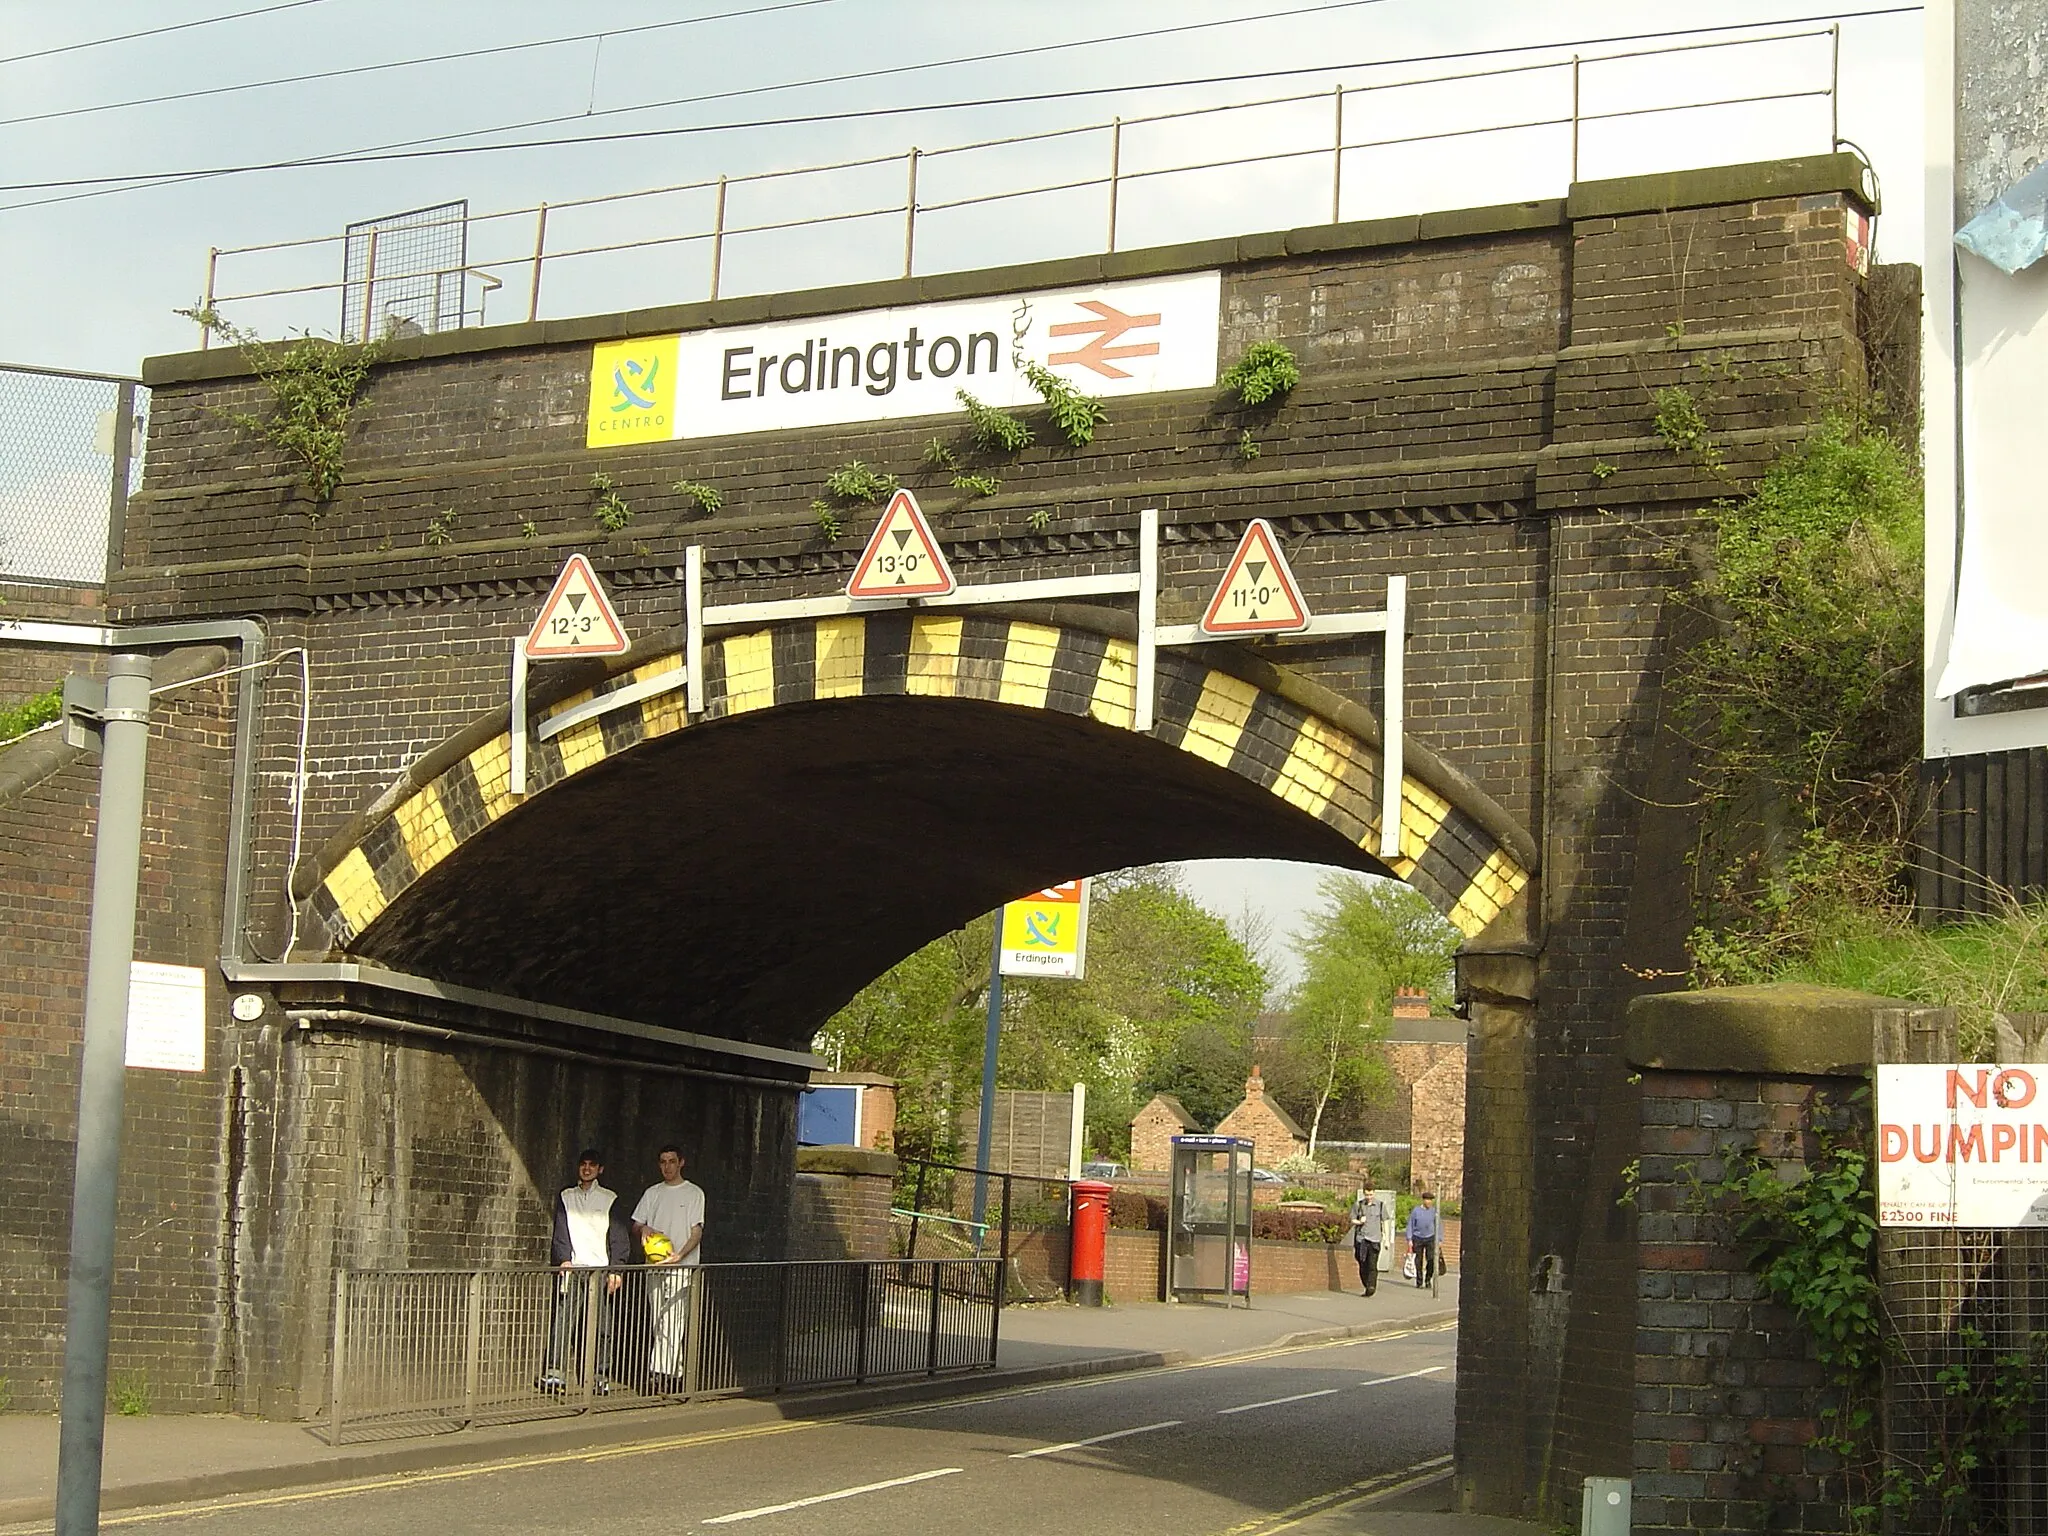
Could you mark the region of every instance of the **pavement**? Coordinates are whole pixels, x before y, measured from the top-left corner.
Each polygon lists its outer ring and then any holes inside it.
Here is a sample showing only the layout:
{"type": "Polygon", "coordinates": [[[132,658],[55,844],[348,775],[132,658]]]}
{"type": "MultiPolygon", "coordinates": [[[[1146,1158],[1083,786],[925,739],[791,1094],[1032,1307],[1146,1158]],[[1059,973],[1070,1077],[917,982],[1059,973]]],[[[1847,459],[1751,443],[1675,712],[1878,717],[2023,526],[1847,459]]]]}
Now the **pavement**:
{"type": "MultiPolygon", "coordinates": [[[[1062,1379],[1232,1357],[1380,1333],[1455,1324],[1456,1276],[1450,1276],[1437,1297],[1397,1280],[1371,1297],[1331,1292],[1253,1298],[1253,1305],[1126,1303],[1095,1309],[1056,1304],[1015,1305],[1004,1313],[996,1367],[992,1371],[771,1399],[727,1399],[329,1447],[316,1426],[220,1415],[109,1416],[103,1474],[103,1509],[140,1509],[256,1491],[306,1487],[526,1457],[538,1452],[606,1448],[776,1420],[824,1418],[1062,1379]]],[[[1312,1526],[1315,1531],[1424,1536],[1527,1536],[1546,1527],[1447,1512],[1448,1472],[1332,1509],[1312,1526]]],[[[0,1414],[0,1526],[50,1519],[54,1500],[58,1423],[54,1415],[0,1414]]]]}

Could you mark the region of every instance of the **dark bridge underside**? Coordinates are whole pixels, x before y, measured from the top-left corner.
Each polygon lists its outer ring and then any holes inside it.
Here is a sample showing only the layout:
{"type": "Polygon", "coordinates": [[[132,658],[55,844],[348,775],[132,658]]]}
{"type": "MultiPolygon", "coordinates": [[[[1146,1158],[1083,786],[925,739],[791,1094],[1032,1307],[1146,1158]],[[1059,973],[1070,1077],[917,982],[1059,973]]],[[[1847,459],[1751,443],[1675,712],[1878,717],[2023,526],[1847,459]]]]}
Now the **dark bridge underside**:
{"type": "Polygon", "coordinates": [[[1056,712],[904,696],[817,702],[730,719],[649,742],[560,783],[459,848],[400,895],[352,949],[388,965],[527,998],[787,1048],[805,1049],[819,1025],[869,981],[928,941],[1033,888],[1103,870],[1178,859],[1269,856],[1385,873],[1384,867],[1336,831],[1244,778],[1147,736],[1056,712]]]}

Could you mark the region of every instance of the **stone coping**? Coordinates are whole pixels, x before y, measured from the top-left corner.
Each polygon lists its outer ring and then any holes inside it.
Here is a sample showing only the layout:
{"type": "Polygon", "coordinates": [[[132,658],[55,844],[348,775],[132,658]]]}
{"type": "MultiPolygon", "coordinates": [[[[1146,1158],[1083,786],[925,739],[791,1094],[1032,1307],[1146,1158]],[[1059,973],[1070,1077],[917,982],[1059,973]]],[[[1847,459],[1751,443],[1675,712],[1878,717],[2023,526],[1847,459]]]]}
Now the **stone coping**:
{"type": "Polygon", "coordinates": [[[796,1159],[796,1171],[800,1174],[838,1174],[894,1178],[900,1162],[893,1154],[850,1146],[799,1147],[796,1159]]]}
{"type": "Polygon", "coordinates": [[[1853,1076],[1865,1074],[1872,1065],[1875,1015],[1881,1011],[1919,1006],[1867,993],[1796,983],[1781,983],[1649,995],[1634,999],[1629,1005],[1624,1050],[1632,1066],[1673,1071],[1809,1076],[1853,1076]]]}

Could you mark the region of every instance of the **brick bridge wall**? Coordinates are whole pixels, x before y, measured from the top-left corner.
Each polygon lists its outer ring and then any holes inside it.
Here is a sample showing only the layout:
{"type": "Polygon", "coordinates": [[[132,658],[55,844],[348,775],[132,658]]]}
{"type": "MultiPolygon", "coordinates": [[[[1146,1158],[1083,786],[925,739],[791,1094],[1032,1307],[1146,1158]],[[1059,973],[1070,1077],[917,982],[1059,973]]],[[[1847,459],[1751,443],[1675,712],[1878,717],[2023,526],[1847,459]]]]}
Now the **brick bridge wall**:
{"type": "MultiPolygon", "coordinates": [[[[1305,377],[1284,406],[1253,423],[1261,457],[1237,456],[1244,421],[1205,390],[1118,399],[1091,446],[1025,454],[994,496],[955,508],[930,493],[948,555],[965,582],[1130,569],[1138,506],[1163,506],[1162,622],[1195,618],[1247,517],[1273,519],[1312,608],[1378,606],[1389,573],[1409,576],[1408,730],[1533,833],[1541,879],[1462,962],[1473,1013],[1458,1456],[1467,1499],[1503,1511],[1568,1504],[1579,1474],[1628,1470],[1634,1239],[1611,1202],[1636,1119],[1614,1025],[1639,973],[1671,967],[1683,934],[1681,825],[1649,805],[1676,800],[1657,683],[1673,639],[1674,550],[1707,505],[1756,474],[1837,389],[1863,380],[1859,281],[1843,261],[1843,222],[1862,175],[1847,156],[1576,186],[1568,200],[1325,228],[1015,269],[401,341],[372,380],[337,497],[311,509],[280,462],[223,416],[263,404],[231,352],[154,360],[147,483],[132,503],[108,612],[117,622],[259,615],[275,652],[306,646],[314,680],[301,846],[321,848],[425,753],[504,701],[507,650],[569,549],[588,549],[636,635],[674,625],[683,546],[700,541],[718,601],[836,591],[865,529],[823,541],[808,509],[829,470],[854,457],[912,477],[932,419],[586,452],[582,424],[594,340],[1196,269],[1223,271],[1223,361],[1265,337],[1293,347],[1305,377]],[[1689,386],[1721,447],[1719,474],[1654,435],[1655,390],[1689,386]],[[592,524],[592,471],[611,475],[635,517],[607,539],[592,524]],[[702,518],[668,487],[681,475],[720,487],[727,509],[702,518]]],[[[450,1251],[487,1259],[525,1250],[577,1135],[600,1137],[633,1172],[671,1127],[692,1145],[735,1256],[775,1250],[787,1196],[794,1154],[785,1095],[677,1077],[673,1093],[631,1099],[633,1071],[343,1029],[310,1042],[280,1040],[277,1014],[237,1027],[221,988],[210,1009],[217,1073],[141,1091],[189,1097],[178,1128],[131,1124],[124,1234],[176,1203],[193,1274],[148,1296],[149,1329],[126,1336],[115,1366],[238,1384],[213,1401],[289,1411],[315,1392],[323,1262],[369,1168],[392,1188],[391,1256],[438,1231],[450,1251]],[[348,1154],[333,1139],[350,1114],[367,1146],[452,1136],[444,1155],[348,1154]],[[376,1123],[400,1083],[428,1093],[410,1131],[376,1123]]],[[[11,930],[1,960],[50,982],[8,998],[6,1132],[48,1155],[0,1166],[0,1210],[44,1209],[68,1166],[79,914],[62,890],[27,899],[59,938],[33,951],[11,930]]],[[[250,953],[277,956],[288,939],[296,669],[267,680],[252,832],[250,953]]],[[[204,803],[154,822],[152,844],[185,893],[147,957],[211,964],[222,747],[210,737],[175,784],[204,803]]],[[[32,890],[32,863],[84,858],[85,769],[75,766],[3,813],[35,824],[9,877],[32,890]]],[[[13,1256],[0,1357],[44,1356],[61,1303],[58,1248],[13,1256]]],[[[1378,646],[1318,642],[1270,649],[1277,662],[1378,713],[1378,646]]],[[[441,1022],[561,1044],[571,1033],[447,1004],[441,1022]]],[[[118,1305],[132,1320],[145,1293],[125,1281],[118,1305]]]]}

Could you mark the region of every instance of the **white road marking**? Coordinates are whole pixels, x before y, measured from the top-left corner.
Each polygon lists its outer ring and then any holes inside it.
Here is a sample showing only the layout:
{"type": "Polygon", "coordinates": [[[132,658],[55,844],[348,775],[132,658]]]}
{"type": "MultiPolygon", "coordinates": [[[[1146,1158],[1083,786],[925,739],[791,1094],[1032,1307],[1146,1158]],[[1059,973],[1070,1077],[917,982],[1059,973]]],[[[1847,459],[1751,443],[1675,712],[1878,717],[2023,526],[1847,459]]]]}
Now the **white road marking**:
{"type": "Polygon", "coordinates": [[[962,1467],[948,1467],[840,1490],[783,1503],[736,1512],[704,1520],[705,1525],[719,1525],[739,1522],[849,1498],[868,1493],[921,1482],[962,1472],[962,1467]]]}
{"type": "Polygon", "coordinates": [[[1308,1392],[1216,1410],[1219,1415],[1229,1415],[1316,1398],[1327,1395],[1334,1395],[1338,1389],[1331,1388],[1308,1392]]]}
{"type": "Polygon", "coordinates": [[[1369,1387],[1423,1377],[1445,1371],[1445,1366],[1432,1366],[1403,1374],[1362,1380],[1358,1385],[1369,1387]]]}
{"type": "Polygon", "coordinates": [[[1170,1420],[1133,1428],[1124,1429],[1088,1438],[1046,1446],[1018,1453],[1011,1453],[1009,1459],[1028,1459],[1099,1444],[1179,1425],[1182,1421],[1170,1420]]]}

